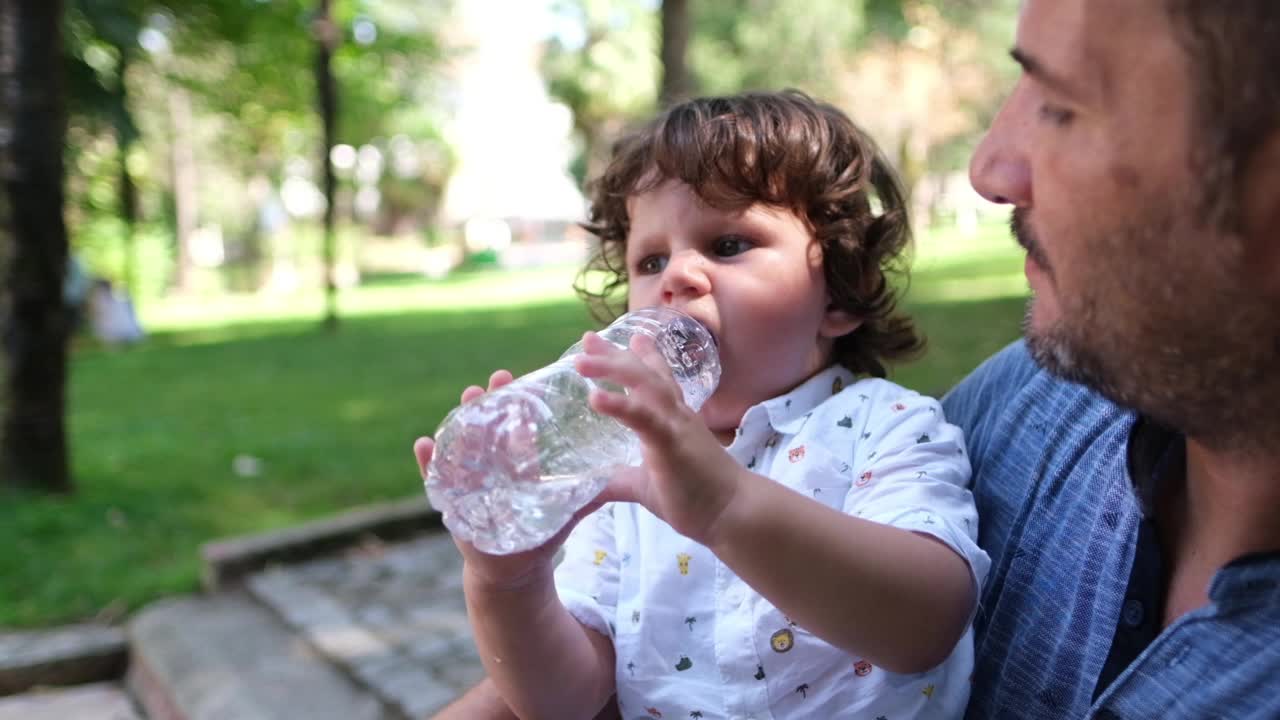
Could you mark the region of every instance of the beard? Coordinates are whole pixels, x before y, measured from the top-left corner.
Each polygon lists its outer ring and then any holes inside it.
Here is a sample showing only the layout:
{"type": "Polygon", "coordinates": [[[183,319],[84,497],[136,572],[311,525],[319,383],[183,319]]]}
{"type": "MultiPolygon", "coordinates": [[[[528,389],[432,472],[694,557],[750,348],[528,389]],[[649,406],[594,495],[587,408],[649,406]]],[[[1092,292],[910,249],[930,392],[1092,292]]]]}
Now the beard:
{"type": "Polygon", "coordinates": [[[1125,406],[1220,450],[1265,450],[1280,432],[1280,313],[1276,299],[1247,284],[1242,238],[1200,227],[1187,211],[1151,211],[1131,214],[1139,223],[1105,229],[1087,228],[1064,242],[1074,243],[1076,266],[1089,274],[1064,293],[1057,270],[1050,265],[1025,209],[1018,208],[1011,224],[1016,239],[1052,279],[1061,313],[1042,328],[1031,323],[1036,297],[1029,299],[1023,328],[1030,354],[1041,367],[1066,380],[1087,386],[1119,405],[1125,406]]]}

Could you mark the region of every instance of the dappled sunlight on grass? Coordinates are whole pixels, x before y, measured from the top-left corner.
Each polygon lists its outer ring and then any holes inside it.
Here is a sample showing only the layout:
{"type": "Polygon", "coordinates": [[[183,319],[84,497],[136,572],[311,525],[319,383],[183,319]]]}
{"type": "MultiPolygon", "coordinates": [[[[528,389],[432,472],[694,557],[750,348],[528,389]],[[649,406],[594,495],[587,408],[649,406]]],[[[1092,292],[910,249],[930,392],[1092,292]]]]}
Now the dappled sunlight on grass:
{"type": "Polygon", "coordinates": [[[1023,266],[1024,255],[1013,241],[1005,224],[989,223],[980,226],[971,234],[954,229],[941,230],[927,235],[918,242],[908,297],[911,302],[961,302],[1026,296],[1028,291],[1023,266]]]}
{"type": "MultiPolygon", "coordinates": [[[[338,291],[339,316],[355,316],[398,313],[415,310],[466,310],[514,306],[573,298],[572,283],[578,269],[575,265],[524,270],[468,272],[437,281],[421,278],[416,282],[379,283],[338,291]]],[[[181,330],[187,333],[196,329],[243,323],[273,323],[321,318],[325,309],[325,299],[321,292],[312,289],[287,295],[244,293],[213,297],[176,298],[142,308],[142,324],[150,331],[181,330]]]]}
{"type": "Polygon", "coordinates": [[[983,275],[966,278],[944,279],[929,279],[927,283],[921,282],[912,285],[908,297],[914,302],[961,302],[1005,298],[1019,298],[1027,295],[1027,285],[1025,276],[1020,272],[1015,273],[983,275]]]}

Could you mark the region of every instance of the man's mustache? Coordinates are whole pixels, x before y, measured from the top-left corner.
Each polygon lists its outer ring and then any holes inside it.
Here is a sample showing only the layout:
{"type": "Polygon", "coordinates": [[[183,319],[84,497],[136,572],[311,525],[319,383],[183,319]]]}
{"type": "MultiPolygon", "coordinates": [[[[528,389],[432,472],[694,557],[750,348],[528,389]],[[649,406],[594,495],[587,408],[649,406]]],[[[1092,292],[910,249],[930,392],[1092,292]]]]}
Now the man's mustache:
{"type": "Polygon", "coordinates": [[[1030,227],[1028,216],[1028,211],[1024,208],[1015,208],[1011,214],[1010,229],[1015,241],[1026,250],[1030,257],[1047,273],[1051,273],[1051,268],[1037,237],[1030,227]]]}

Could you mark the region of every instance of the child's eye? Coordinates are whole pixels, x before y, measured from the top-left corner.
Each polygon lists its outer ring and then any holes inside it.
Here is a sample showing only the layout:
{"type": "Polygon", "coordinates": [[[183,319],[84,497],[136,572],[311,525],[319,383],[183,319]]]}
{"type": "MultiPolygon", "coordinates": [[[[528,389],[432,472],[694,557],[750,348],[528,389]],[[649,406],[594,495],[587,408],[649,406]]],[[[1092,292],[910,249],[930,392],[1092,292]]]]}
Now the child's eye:
{"type": "Polygon", "coordinates": [[[1075,116],[1072,111],[1058,106],[1046,103],[1041,106],[1039,110],[1039,114],[1041,118],[1057,126],[1062,127],[1069,125],[1075,116]]]}
{"type": "Polygon", "coordinates": [[[746,238],[740,236],[728,235],[717,238],[713,244],[713,250],[715,255],[722,257],[728,257],[740,254],[748,250],[752,246],[750,241],[746,238]]]}
{"type": "Polygon", "coordinates": [[[647,275],[660,273],[665,267],[667,263],[666,257],[658,255],[650,255],[643,258],[636,264],[636,274],[647,275]]]}

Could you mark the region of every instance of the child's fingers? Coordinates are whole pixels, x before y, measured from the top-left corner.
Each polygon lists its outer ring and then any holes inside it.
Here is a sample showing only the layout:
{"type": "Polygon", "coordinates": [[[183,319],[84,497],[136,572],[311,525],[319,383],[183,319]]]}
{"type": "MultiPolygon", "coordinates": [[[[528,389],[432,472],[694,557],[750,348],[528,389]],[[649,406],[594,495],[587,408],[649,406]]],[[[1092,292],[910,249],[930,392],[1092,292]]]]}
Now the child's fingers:
{"type": "Polygon", "coordinates": [[[630,347],[632,351],[642,362],[664,378],[674,378],[673,374],[670,366],[659,350],[654,338],[642,335],[633,335],[630,341],[630,347]]]}
{"type": "Polygon", "coordinates": [[[669,376],[670,373],[651,339],[643,336],[633,336],[631,343],[631,352],[615,346],[594,333],[588,332],[583,339],[584,352],[575,359],[577,370],[587,377],[605,379],[631,389],[640,387],[645,383],[653,380],[655,370],[658,377],[669,376]]]}
{"type": "Polygon", "coordinates": [[[495,390],[513,381],[513,375],[508,371],[504,369],[495,371],[489,378],[487,390],[477,385],[473,385],[466,388],[461,395],[461,402],[465,404],[475,399],[486,392],[495,390]]]}
{"type": "Polygon", "coordinates": [[[670,430],[672,414],[669,405],[647,401],[641,398],[638,393],[626,394],[594,389],[590,394],[588,400],[590,407],[598,413],[614,418],[637,433],[642,441],[659,443],[668,441],[672,434],[670,430]],[[660,407],[668,410],[659,411],[660,407]]]}
{"type": "Polygon", "coordinates": [[[609,381],[630,389],[635,388],[652,379],[654,373],[636,357],[620,351],[615,353],[603,355],[597,354],[583,354],[575,358],[575,367],[584,377],[609,381]]]}
{"type": "Polygon", "coordinates": [[[427,469],[434,450],[434,441],[428,437],[420,437],[414,443],[413,450],[421,475],[425,478],[427,469]]]}
{"type": "Polygon", "coordinates": [[[619,348],[603,338],[597,333],[593,331],[589,331],[583,334],[582,343],[584,353],[592,355],[601,354],[615,354],[620,352],[619,348]]]}
{"type": "Polygon", "coordinates": [[[513,375],[507,370],[501,369],[492,373],[489,380],[488,390],[493,391],[513,381],[513,375]]]}
{"type": "Polygon", "coordinates": [[[642,498],[641,489],[645,482],[645,471],[639,467],[620,467],[610,478],[609,482],[593,502],[603,504],[609,502],[640,502],[642,498]]]}

